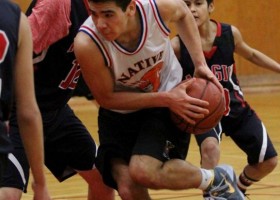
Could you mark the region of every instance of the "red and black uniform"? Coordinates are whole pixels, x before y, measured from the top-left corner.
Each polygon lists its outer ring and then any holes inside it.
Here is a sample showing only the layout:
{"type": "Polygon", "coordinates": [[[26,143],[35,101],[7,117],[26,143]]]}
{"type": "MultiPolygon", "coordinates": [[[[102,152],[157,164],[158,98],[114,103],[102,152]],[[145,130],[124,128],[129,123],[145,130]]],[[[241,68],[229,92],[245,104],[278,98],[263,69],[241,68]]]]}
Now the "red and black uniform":
{"type": "Polygon", "coordinates": [[[14,82],[13,74],[16,54],[17,52],[18,39],[19,31],[19,27],[21,12],[20,8],[16,5],[6,0],[1,0],[0,3],[0,179],[2,176],[2,172],[3,168],[6,163],[7,154],[12,150],[12,146],[10,142],[8,137],[7,126],[7,122],[10,115],[13,97],[13,80],[14,82]]]}
{"type": "MultiPolygon", "coordinates": [[[[222,85],[224,89],[227,105],[225,114],[221,121],[220,125],[217,126],[215,130],[209,132],[224,132],[226,135],[231,137],[234,141],[247,155],[249,164],[255,164],[273,157],[277,155],[276,151],[272,144],[265,127],[254,111],[245,100],[236,74],[236,69],[234,57],[234,53],[235,47],[233,33],[230,25],[216,22],[217,26],[217,33],[211,51],[204,53],[207,63],[211,70],[216,76],[222,85]]],[[[183,78],[191,77],[194,72],[194,66],[187,50],[180,39],[180,60],[183,70],[183,78]]],[[[207,135],[201,135],[197,137],[199,145],[207,135]]]]}
{"type": "MultiPolygon", "coordinates": [[[[34,52],[33,62],[34,64],[34,74],[36,98],[42,115],[44,132],[45,164],[58,180],[62,181],[74,175],[77,171],[90,170],[94,167],[96,151],[96,145],[89,132],[67,104],[73,93],[78,81],[80,74],[80,68],[75,58],[73,50],[73,41],[80,26],[88,16],[87,1],[75,0],[40,0],[32,2],[27,12],[33,36],[34,52]]],[[[5,175],[4,184],[1,186],[18,188],[26,191],[27,184],[29,176],[29,167],[20,137],[15,111],[13,112],[10,120],[11,134],[11,138],[13,143],[16,148],[9,156],[9,169],[5,175]]]]}

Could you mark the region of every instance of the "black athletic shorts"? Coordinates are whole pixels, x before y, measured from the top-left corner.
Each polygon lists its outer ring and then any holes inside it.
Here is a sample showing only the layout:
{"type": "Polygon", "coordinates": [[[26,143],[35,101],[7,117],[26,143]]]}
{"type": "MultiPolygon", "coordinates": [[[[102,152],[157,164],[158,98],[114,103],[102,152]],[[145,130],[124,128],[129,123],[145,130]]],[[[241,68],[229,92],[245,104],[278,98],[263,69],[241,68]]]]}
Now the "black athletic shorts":
{"type": "Polygon", "coordinates": [[[219,144],[220,141],[222,132],[221,123],[219,123],[216,127],[205,133],[201,134],[195,135],[196,141],[199,147],[199,148],[201,152],[201,144],[206,138],[211,137],[216,138],[219,144]]]}
{"type": "Polygon", "coordinates": [[[12,151],[13,148],[10,140],[8,136],[8,128],[6,122],[2,121],[0,123],[0,185],[2,181],[3,174],[7,166],[8,158],[8,153],[12,151]]]}
{"type": "MultiPolygon", "coordinates": [[[[68,105],[67,105],[60,110],[46,112],[42,112],[44,128],[45,164],[47,167],[60,182],[76,174],[76,170],[81,171],[86,170],[90,170],[94,168],[96,153],[96,145],[93,139],[87,129],[77,117],[68,105]]],[[[17,123],[16,116],[12,115],[10,122],[10,137],[15,149],[8,156],[9,160],[7,169],[4,173],[3,180],[0,187],[12,187],[20,189],[26,192],[29,176],[29,166],[20,137],[17,123]]]]}
{"type": "Polygon", "coordinates": [[[100,146],[98,150],[97,162],[96,164],[103,177],[104,182],[109,186],[117,189],[116,183],[112,177],[110,165],[110,159],[115,158],[119,158],[125,160],[128,164],[132,155],[147,155],[155,158],[163,162],[173,158],[185,159],[188,149],[190,135],[179,131],[175,126],[170,119],[170,113],[168,109],[158,108],[146,109],[127,114],[123,114],[100,108],[98,117],[99,135],[100,146]]]}
{"type": "Polygon", "coordinates": [[[235,143],[242,151],[246,153],[247,157],[247,162],[252,165],[255,164],[260,163],[273,157],[277,156],[277,153],[273,145],[264,125],[257,115],[254,110],[253,110],[248,106],[240,116],[236,118],[227,117],[223,117],[219,125],[214,129],[204,134],[199,135],[195,136],[199,147],[203,141],[208,137],[216,137],[218,141],[221,139],[220,136],[221,133],[225,133],[225,135],[231,137],[235,143]]]}
{"type": "Polygon", "coordinates": [[[247,162],[252,165],[255,164],[260,163],[273,157],[277,156],[277,153],[273,145],[265,127],[263,123],[257,115],[254,110],[249,107],[240,117],[233,119],[235,118],[224,117],[221,122],[223,131],[226,136],[230,136],[234,142],[238,145],[240,149],[244,151],[247,155],[247,162]]]}

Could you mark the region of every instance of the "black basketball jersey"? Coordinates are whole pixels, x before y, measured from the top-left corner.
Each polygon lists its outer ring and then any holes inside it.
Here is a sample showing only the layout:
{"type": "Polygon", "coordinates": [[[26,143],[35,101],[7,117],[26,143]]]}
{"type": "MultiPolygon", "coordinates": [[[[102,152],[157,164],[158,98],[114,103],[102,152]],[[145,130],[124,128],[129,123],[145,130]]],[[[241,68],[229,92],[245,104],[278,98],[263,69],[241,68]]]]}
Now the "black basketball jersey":
{"type": "Polygon", "coordinates": [[[13,71],[17,49],[18,42],[19,26],[20,16],[21,12],[20,8],[16,5],[6,0],[1,0],[0,3],[0,98],[1,102],[0,107],[0,121],[4,121],[8,120],[11,107],[12,100],[13,86],[13,71]]]}
{"type": "MultiPolygon", "coordinates": [[[[71,0],[71,12],[70,14],[71,26],[69,30],[69,34],[65,37],[56,42],[50,46],[49,46],[47,50],[37,55],[34,52],[33,64],[34,62],[34,73],[36,97],[40,110],[55,110],[66,104],[71,97],[74,90],[78,81],[80,74],[80,67],[76,61],[75,56],[73,50],[73,42],[79,28],[83,22],[87,19],[88,15],[88,10],[86,6],[85,1],[79,0],[71,0]]],[[[31,13],[32,9],[36,4],[36,0],[33,0],[31,4],[26,13],[29,16],[31,13]]]]}
{"type": "MultiPolygon", "coordinates": [[[[217,26],[217,34],[210,52],[204,52],[205,57],[208,65],[211,70],[216,76],[224,88],[227,106],[225,116],[236,118],[246,109],[248,108],[248,103],[244,100],[242,91],[239,85],[239,82],[236,75],[236,69],[234,57],[234,48],[235,48],[233,35],[232,30],[230,25],[216,22],[217,26]]],[[[180,55],[180,62],[182,66],[183,70],[183,78],[192,77],[195,69],[188,51],[180,39],[180,46],[181,50],[180,55]]]]}
{"type": "Polygon", "coordinates": [[[12,104],[13,96],[13,91],[14,81],[13,74],[18,42],[19,26],[21,12],[20,8],[16,5],[7,0],[1,0],[0,3],[0,153],[6,153],[11,150],[11,146],[7,136],[7,130],[5,122],[9,119],[12,104]]]}

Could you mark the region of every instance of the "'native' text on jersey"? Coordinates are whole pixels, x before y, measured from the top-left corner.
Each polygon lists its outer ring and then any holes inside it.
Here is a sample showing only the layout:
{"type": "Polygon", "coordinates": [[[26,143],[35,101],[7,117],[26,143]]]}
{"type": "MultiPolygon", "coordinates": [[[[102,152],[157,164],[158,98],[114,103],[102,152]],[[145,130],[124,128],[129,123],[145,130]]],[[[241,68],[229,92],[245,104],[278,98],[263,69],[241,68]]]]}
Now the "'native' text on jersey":
{"type": "Polygon", "coordinates": [[[127,90],[146,92],[168,91],[181,81],[182,74],[182,70],[178,61],[175,56],[170,43],[169,36],[169,30],[163,22],[158,12],[157,6],[154,0],[142,0],[136,2],[141,22],[141,37],[136,48],[132,52],[126,49],[115,41],[106,41],[98,31],[90,16],[80,29],[82,31],[89,35],[92,39],[99,47],[104,57],[106,65],[111,69],[115,79],[116,91],[127,90]]]}

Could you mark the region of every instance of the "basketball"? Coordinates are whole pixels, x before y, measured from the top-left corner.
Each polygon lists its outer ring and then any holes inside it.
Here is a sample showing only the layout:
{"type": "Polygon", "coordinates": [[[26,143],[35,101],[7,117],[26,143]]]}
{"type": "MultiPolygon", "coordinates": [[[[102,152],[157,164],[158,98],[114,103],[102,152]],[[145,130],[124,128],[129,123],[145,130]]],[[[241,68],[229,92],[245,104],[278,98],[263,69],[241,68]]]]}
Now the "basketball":
{"type": "Polygon", "coordinates": [[[206,132],[212,129],[218,124],[222,117],[225,110],[225,101],[223,93],[221,92],[215,84],[208,80],[200,78],[195,78],[191,85],[188,86],[186,92],[189,96],[203,100],[208,101],[209,105],[208,109],[210,113],[203,118],[197,119],[195,125],[190,124],[183,119],[179,116],[172,112],[171,113],[171,118],[175,124],[180,130],[188,133],[197,134],[201,134],[206,132]]]}

